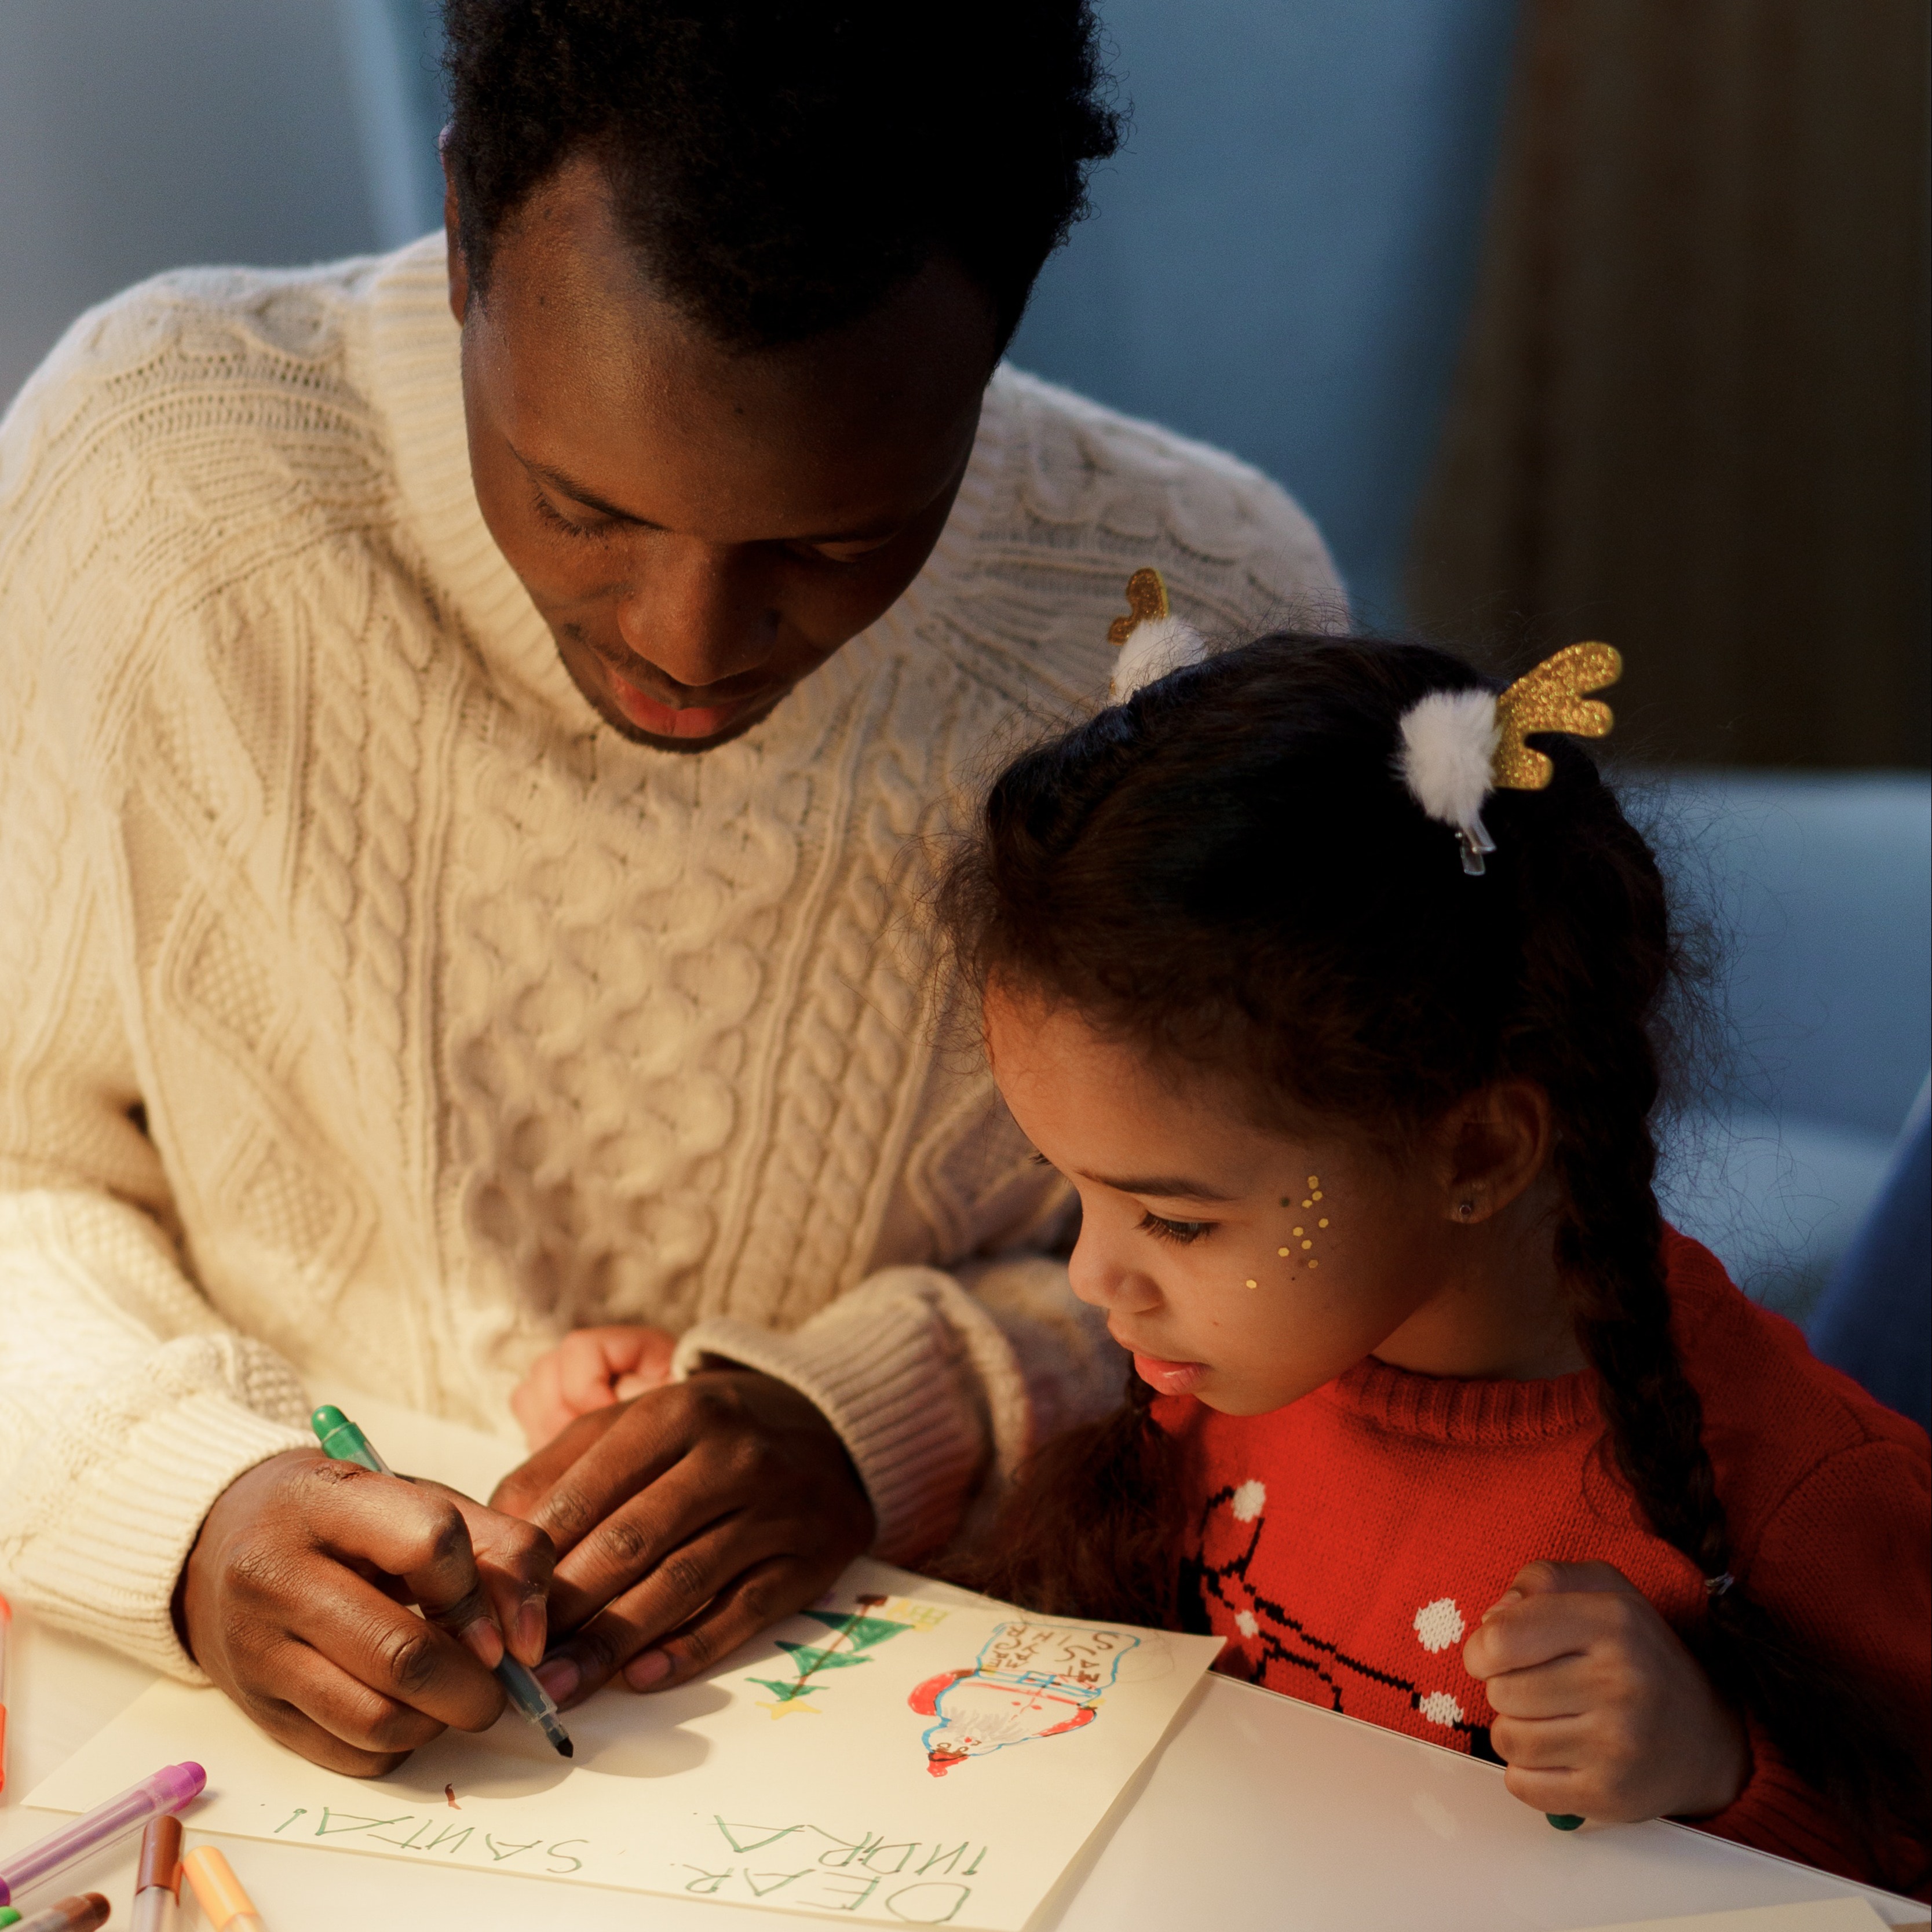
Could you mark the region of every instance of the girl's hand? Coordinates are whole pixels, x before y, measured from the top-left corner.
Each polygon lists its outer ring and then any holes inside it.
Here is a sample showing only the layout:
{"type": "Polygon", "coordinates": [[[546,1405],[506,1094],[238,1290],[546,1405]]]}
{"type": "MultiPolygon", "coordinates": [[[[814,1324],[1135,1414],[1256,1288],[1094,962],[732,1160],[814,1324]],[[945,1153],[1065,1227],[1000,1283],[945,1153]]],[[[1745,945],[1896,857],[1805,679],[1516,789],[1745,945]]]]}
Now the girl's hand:
{"type": "Polygon", "coordinates": [[[540,1356],[511,1397],[511,1406],[532,1451],[543,1448],[578,1418],[658,1388],[668,1382],[676,1338],[664,1329],[640,1325],[610,1325],[572,1330],[559,1347],[540,1356]]]}
{"type": "Polygon", "coordinates": [[[1732,1803],[1750,1776],[1752,1760],[1744,1726],[1661,1616],[1618,1570],[1604,1562],[1565,1563],[1539,1560],[1525,1567],[1464,1646],[1465,1667],[1484,1684],[1496,1715],[1490,1731],[1511,1794],[1538,1810],[1606,1821],[1711,1815],[1732,1803]]]}

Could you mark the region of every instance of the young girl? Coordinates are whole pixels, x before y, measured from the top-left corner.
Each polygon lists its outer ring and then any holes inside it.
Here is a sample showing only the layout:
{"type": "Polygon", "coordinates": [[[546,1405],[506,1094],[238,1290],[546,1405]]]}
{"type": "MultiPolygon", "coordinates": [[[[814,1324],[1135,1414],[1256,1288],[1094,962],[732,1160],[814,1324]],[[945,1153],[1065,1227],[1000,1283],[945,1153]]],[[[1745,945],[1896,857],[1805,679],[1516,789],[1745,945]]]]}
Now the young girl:
{"type": "Polygon", "coordinates": [[[1456,659],[1427,647],[1280,635],[1174,670],[1014,763],[998,781],[940,900],[960,958],[981,990],[992,1065],[1017,1121],[1082,1202],[1071,1279],[1133,1358],[1129,1408],[1036,1456],[969,1580],[1040,1610],[1177,1622],[1227,1636],[1222,1668],[1276,1690],[1502,1762],[1519,1798],[1570,1821],[1670,1816],[1852,1876],[1922,1888],[1932,1640],[1926,1435],[1813,1359],[1796,1329],[1744,1298],[1711,1254],[1662,1224],[1652,1190],[1658,1017],[1676,954],[1658,866],[1576,742],[1540,736],[1555,770],[1539,790],[1536,755],[1498,724],[1492,687],[1456,659]]]}

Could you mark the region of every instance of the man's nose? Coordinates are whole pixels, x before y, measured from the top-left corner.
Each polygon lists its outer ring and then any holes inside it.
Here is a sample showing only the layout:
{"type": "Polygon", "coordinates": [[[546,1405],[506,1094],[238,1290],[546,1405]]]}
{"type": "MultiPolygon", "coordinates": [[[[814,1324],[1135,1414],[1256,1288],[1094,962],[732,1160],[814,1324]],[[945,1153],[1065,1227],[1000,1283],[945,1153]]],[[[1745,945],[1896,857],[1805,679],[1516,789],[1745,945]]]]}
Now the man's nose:
{"type": "Polygon", "coordinates": [[[769,575],[749,547],[716,545],[668,535],[650,544],[644,567],[617,609],[620,634],[627,647],[683,687],[700,690],[758,668],[770,658],[779,642],[780,616],[770,598],[769,575]]]}

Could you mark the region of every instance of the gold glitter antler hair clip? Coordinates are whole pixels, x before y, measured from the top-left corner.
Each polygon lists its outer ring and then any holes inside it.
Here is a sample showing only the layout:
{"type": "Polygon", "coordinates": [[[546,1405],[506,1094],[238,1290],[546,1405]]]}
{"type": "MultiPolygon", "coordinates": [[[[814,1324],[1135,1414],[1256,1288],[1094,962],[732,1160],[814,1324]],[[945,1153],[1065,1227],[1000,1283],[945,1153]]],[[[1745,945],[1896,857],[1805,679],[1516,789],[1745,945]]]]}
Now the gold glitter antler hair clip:
{"type": "Polygon", "coordinates": [[[1125,589],[1129,614],[1114,619],[1108,628],[1109,641],[1121,650],[1110,682],[1110,702],[1123,704],[1143,686],[1183,668],[1202,662],[1205,655],[1205,641],[1196,630],[1172,613],[1166,584],[1158,569],[1145,566],[1132,573],[1125,589]]]}
{"type": "Polygon", "coordinates": [[[1479,687],[1431,692],[1402,717],[1396,769],[1426,814],[1454,829],[1460,842],[1464,871],[1474,876],[1484,872],[1484,855],[1496,849],[1481,818],[1481,806],[1492,789],[1541,790],[1550,784],[1555,770],[1549,757],[1527,746],[1528,735],[1552,731],[1598,738],[1609,733],[1613,721],[1610,706],[1586,694],[1617,682],[1622,670],[1620,654],[1607,644],[1592,642],[1575,644],[1556,653],[1496,696],[1479,687]]]}
{"type": "Polygon", "coordinates": [[[1546,788],[1553,778],[1554,768],[1548,756],[1528,747],[1524,740],[1532,733],[1560,732],[1583,737],[1602,738],[1611,730],[1614,720],[1611,706],[1586,695],[1618,682],[1623,668],[1620,654],[1612,646],[1601,642],[1582,642],[1562,650],[1511,684],[1495,701],[1498,741],[1492,761],[1493,784],[1498,788],[1532,790],[1546,788]]]}

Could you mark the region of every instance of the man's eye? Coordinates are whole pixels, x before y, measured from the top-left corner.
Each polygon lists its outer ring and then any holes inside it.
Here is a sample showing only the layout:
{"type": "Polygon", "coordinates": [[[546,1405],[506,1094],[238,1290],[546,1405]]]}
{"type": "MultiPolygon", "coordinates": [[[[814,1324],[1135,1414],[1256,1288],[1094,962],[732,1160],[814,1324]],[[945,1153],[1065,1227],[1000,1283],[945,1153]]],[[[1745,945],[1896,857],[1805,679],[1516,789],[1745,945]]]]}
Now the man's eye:
{"type": "Polygon", "coordinates": [[[1139,1225],[1140,1229],[1160,1240],[1181,1245],[1190,1244],[1208,1233],[1215,1224],[1202,1222],[1180,1221],[1156,1215],[1150,1212],[1145,1212],[1139,1225]]]}
{"type": "Polygon", "coordinates": [[[540,520],[553,529],[575,538],[593,539],[602,536],[614,527],[614,519],[600,519],[589,524],[581,523],[561,513],[541,491],[532,492],[532,500],[540,520]]]}

